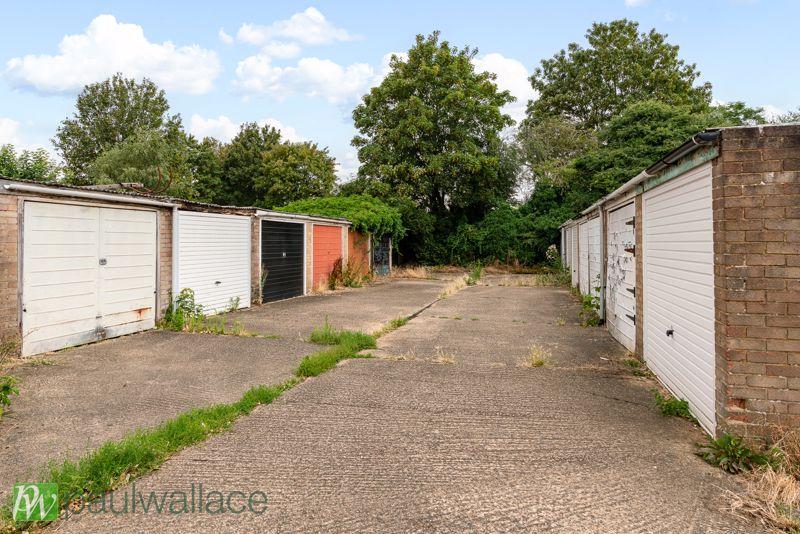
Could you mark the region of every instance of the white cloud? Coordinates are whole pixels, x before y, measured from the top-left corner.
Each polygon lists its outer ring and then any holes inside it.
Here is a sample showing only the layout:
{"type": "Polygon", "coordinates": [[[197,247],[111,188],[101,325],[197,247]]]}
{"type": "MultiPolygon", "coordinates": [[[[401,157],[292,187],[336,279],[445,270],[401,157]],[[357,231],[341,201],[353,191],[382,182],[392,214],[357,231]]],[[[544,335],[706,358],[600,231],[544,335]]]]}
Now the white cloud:
{"type": "Polygon", "coordinates": [[[295,57],[300,54],[301,48],[297,43],[287,43],[276,41],[272,41],[265,44],[261,49],[261,54],[274,58],[285,59],[295,57]]]}
{"type": "Polygon", "coordinates": [[[239,132],[239,124],[234,122],[226,116],[221,115],[216,118],[205,118],[198,114],[193,114],[190,119],[189,130],[191,134],[200,139],[207,137],[212,137],[225,142],[229,141],[239,132]]]}
{"type": "Polygon", "coordinates": [[[225,32],[224,28],[220,28],[218,32],[218,36],[220,40],[220,41],[227,45],[233,44],[234,40],[234,38],[226,32],[225,32]]]}
{"type": "Polygon", "coordinates": [[[336,158],[337,162],[336,174],[339,181],[343,183],[351,180],[355,178],[360,164],[355,150],[349,150],[345,152],[343,156],[336,158]]]}
{"type": "Polygon", "coordinates": [[[0,145],[11,144],[17,147],[23,144],[20,129],[20,123],[12,118],[0,117],[0,145]]]}
{"type": "Polygon", "coordinates": [[[765,118],[768,122],[772,122],[780,116],[785,114],[786,112],[785,110],[773,105],[768,104],[763,106],[763,114],[765,118]]]}
{"type": "Polygon", "coordinates": [[[515,102],[507,105],[504,109],[517,123],[524,118],[528,101],[536,97],[536,93],[531,86],[529,79],[530,74],[526,68],[520,61],[506,57],[498,53],[491,53],[474,59],[476,70],[481,71],[494,72],[497,76],[495,82],[500,90],[507,90],[516,98],[515,102]]]}
{"type": "Polygon", "coordinates": [[[646,5],[651,1],[649,0],[625,0],[625,5],[629,7],[638,7],[646,5]]]}
{"type": "Polygon", "coordinates": [[[262,119],[256,122],[261,126],[268,125],[280,131],[283,140],[295,143],[298,142],[306,141],[306,139],[299,135],[296,129],[290,126],[285,125],[277,119],[273,118],[262,119]]]}
{"type": "MultiPolygon", "coordinates": [[[[240,129],[241,123],[235,122],[225,115],[220,115],[216,118],[205,118],[198,114],[193,114],[190,119],[189,132],[198,138],[212,137],[224,142],[228,142],[236,136],[240,129]]],[[[282,139],[291,142],[300,142],[306,140],[300,136],[295,128],[285,125],[277,119],[273,118],[267,118],[257,121],[260,126],[269,125],[281,132],[282,139]]]]}
{"type": "Polygon", "coordinates": [[[302,94],[307,96],[324,98],[331,103],[343,103],[356,101],[379,77],[374,68],[366,63],[356,63],[344,67],[330,60],[313,57],[302,58],[293,66],[282,67],[273,65],[270,56],[263,54],[258,54],[240,61],[236,69],[236,79],[233,85],[245,95],[265,94],[281,100],[294,94],[302,94]]]}
{"type": "Polygon", "coordinates": [[[309,7],[305,11],[292,15],[289,19],[278,21],[268,26],[249,24],[243,24],[237,32],[237,39],[242,42],[257,45],[263,45],[275,39],[281,39],[295,41],[308,45],[326,44],[338,41],[349,41],[355,38],[345,30],[337,27],[327,20],[322,13],[313,7],[309,7]]]}
{"type": "Polygon", "coordinates": [[[135,78],[148,77],[164,89],[196,94],[205,93],[212,89],[213,82],[221,70],[219,59],[214,51],[203,49],[197,45],[177,46],[168,40],[160,44],[148,41],[141,26],[135,24],[119,23],[113,15],[101,15],[92,20],[85,33],[66,36],[60,41],[58,55],[30,55],[14,58],[7,62],[5,75],[14,86],[52,94],[78,91],[85,84],[99,81],[119,72],[135,78]]]}

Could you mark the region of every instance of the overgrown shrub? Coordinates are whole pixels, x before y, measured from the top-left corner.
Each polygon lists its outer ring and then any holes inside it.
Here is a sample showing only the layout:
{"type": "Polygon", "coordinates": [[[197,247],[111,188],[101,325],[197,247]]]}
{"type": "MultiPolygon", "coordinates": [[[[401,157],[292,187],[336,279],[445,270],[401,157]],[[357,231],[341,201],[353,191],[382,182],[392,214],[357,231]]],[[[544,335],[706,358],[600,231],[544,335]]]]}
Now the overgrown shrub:
{"type": "Polygon", "coordinates": [[[597,326],[601,324],[602,320],[599,313],[600,309],[600,299],[599,295],[585,294],[587,295],[580,295],[580,299],[582,310],[578,313],[583,326],[597,326]]]}
{"type": "Polygon", "coordinates": [[[467,277],[466,282],[468,286],[475,286],[482,276],[483,272],[483,268],[480,263],[476,263],[471,270],[467,277]]]}

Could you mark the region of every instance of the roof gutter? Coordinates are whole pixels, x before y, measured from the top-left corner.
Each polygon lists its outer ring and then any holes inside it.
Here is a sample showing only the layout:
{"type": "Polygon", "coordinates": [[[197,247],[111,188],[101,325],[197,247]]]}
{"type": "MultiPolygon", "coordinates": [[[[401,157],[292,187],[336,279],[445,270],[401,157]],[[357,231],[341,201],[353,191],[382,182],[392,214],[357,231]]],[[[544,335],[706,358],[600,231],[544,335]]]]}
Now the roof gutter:
{"type": "Polygon", "coordinates": [[[602,205],[611,200],[629,191],[648,179],[652,178],[663,170],[701,147],[710,145],[716,142],[720,135],[720,130],[707,130],[696,134],[681,146],[671,152],[624,184],[609,194],[599,200],[580,213],[585,215],[597,209],[602,205]]]}
{"type": "Polygon", "coordinates": [[[330,218],[285,212],[266,210],[256,210],[256,216],[262,218],[266,217],[268,218],[318,222],[324,222],[342,225],[350,226],[351,222],[345,219],[330,218]]]}
{"type": "Polygon", "coordinates": [[[53,188],[45,186],[21,184],[4,184],[3,188],[9,191],[79,198],[91,200],[95,200],[162,207],[174,207],[178,204],[164,202],[151,199],[97,192],[95,191],[53,188]]]}

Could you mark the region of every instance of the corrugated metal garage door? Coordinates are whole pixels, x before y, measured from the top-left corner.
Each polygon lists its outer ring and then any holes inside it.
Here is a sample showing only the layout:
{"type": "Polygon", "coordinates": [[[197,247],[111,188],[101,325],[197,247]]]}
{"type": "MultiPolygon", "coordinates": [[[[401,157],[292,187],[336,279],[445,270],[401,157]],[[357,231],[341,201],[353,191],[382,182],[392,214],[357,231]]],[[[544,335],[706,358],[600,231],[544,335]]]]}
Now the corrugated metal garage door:
{"type": "Polygon", "coordinates": [[[33,202],[26,202],[24,208],[23,253],[23,301],[22,326],[23,338],[22,355],[26,356],[152,328],[155,322],[157,228],[156,213],[151,211],[33,202]]]}
{"type": "Polygon", "coordinates": [[[261,220],[261,252],[262,302],[269,302],[303,295],[305,291],[304,285],[305,259],[305,225],[301,223],[295,223],[261,220]]]}
{"type": "Polygon", "coordinates": [[[569,229],[570,235],[570,251],[571,249],[570,258],[571,282],[572,286],[578,286],[579,275],[578,271],[579,267],[579,247],[577,226],[573,226],[569,229]]]}
{"type": "Polygon", "coordinates": [[[715,356],[712,198],[711,187],[711,164],[705,164],[643,194],[644,330],[644,356],[650,367],[676,397],[688,400],[693,413],[706,430],[713,433],[715,428],[715,356]]]}
{"type": "Polygon", "coordinates": [[[245,216],[179,211],[178,216],[178,280],[174,288],[176,292],[185,288],[191,288],[194,292],[196,303],[202,305],[204,313],[216,313],[227,310],[238,298],[238,306],[243,308],[250,307],[251,229],[251,219],[245,216]]]}
{"type": "Polygon", "coordinates": [[[327,284],[328,277],[333,269],[335,262],[342,257],[342,228],[338,226],[319,225],[315,224],[313,228],[313,279],[315,288],[321,284],[327,284]]]}
{"type": "Polygon", "coordinates": [[[579,251],[578,260],[579,290],[584,294],[589,294],[589,263],[588,259],[589,241],[588,222],[578,224],[579,251]]]}
{"type": "Polygon", "coordinates": [[[607,280],[606,289],[607,307],[607,324],[610,332],[621,344],[631,351],[635,351],[635,298],[636,276],[635,256],[632,252],[635,245],[635,207],[634,203],[631,203],[608,213],[607,280]]]}
{"type": "Polygon", "coordinates": [[[587,225],[588,239],[588,252],[589,280],[589,293],[594,296],[599,296],[599,289],[602,285],[601,275],[602,271],[602,246],[600,218],[596,217],[588,221],[587,225]]]}

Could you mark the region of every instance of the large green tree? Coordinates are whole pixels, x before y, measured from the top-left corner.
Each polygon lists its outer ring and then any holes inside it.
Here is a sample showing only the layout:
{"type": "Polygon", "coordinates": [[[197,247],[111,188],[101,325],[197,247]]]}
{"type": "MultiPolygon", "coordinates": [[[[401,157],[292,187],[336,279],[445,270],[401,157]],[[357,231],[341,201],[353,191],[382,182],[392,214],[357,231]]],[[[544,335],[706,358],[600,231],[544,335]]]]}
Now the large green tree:
{"type": "Polygon", "coordinates": [[[222,168],[225,145],[216,139],[207,137],[200,141],[190,135],[187,139],[187,162],[193,181],[194,198],[200,202],[221,203],[223,194],[222,179],[223,172],[222,168]]]}
{"type": "Polygon", "coordinates": [[[44,149],[28,150],[17,151],[12,144],[0,145],[0,176],[27,180],[42,181],[55,181],[61,177],[62,169],[60,165],[56,163],[44,149]]]}
{"type": "Polygon", "coordinates": [[[679,57],[679,47],[668,43],[665,35],[655,31],[639,32],[638,22],[623,19],[605,23],[594,23],[586,34],[587,47],[573,42],[549,59],[544,59],[531,77],[531,84],[540,95],[528,105],[528,120],[540,120],[546,117],[561,116],[582,128],[597,129],[633,102],[654,99],[673,105],[688,106],[697,111],[704,111],[711,102],[711,87],[709,83],[697,84],[700,74],[695,65],[687,63],[679,57]]]}
{"type": "Polygon", "coordinates": [[[264,154],[261,171],[254,179],[254,188],[257,195],[256,205],[270,208],[283,205],[296,200],[326,196],[332,193],[336,178],[335,173],[335,159],[329,155],[327,149],[320,149],[315,143],[305,142],[295,143],[285,142],[275,146],[264,154]]]}
{"type": "Polygon", "coordinates": [[[242,125],[238,134],[228,145],[221,148],[221,191],[214,197],[215,202],[229,205],[270,207],[281,206],[292,201],[308,197],[325,196],[332,193],[335,182],[335,161],[327,151],[310,142],[293,143],[282,141],[280,132],[272,126],[247,123],[242,125]]]}
{"type": "Polygon", "coordinates": [[[116,73],[112,78],[85,86],[77,98],[74,116],[63,120],[53,140],[54,145],[78,183],[85,179],[88,167],[100,154],[122,142],[135,133],[145,130],[173,131],[181,129],[180,115],[169,115],[169,106],[164,91],[146,78],[139,82],[116,73]]]}
{"type": "Polygon", "coordinates": [[[160,130],[145,129],[135,132],[123,141],[104,151],[87,167],[85,181],[94,184],[142,184],[143,191],[158,194],[163,194],[190,199],[196,198],[191,169],[187,158],[189,154],[188,141],[182,131],[164,132],[160,130]]]}
{"type": "Polygon", "coordinates": [[[260,126],[255,123],[245,123],[241,127],[239,132],[224,150],[222,165],[222,190],[216,201],[222,204],[245,206],[251,206],[257,204],[258,194],[255,189],[255,183],[264,172],[264,155],[281,143],[280,131],[268,125],[260,126]]]}
{"type": "Polygon", "coordinates": [[[510,117],[502,113],[501,107],[514,99],[508,92],[497,90],[493,74],[476,72],[472,62],[477,50],[467,48],[459,49],[440,39],[436,32],[426,37],[419,35],[405,60],[395,56],[391,60],[390,71],[379,86],[372,88],[352,113],[358,134],[353,140],[360,162],[359,175],[362,179],[383,182],[396,194],[414,200],[421,207],[439,218],[460,217],[479,219],[493,203],[507,198],[515,185],[516,176],[503,162],[501,131],[512,123],[510,117]]]}

